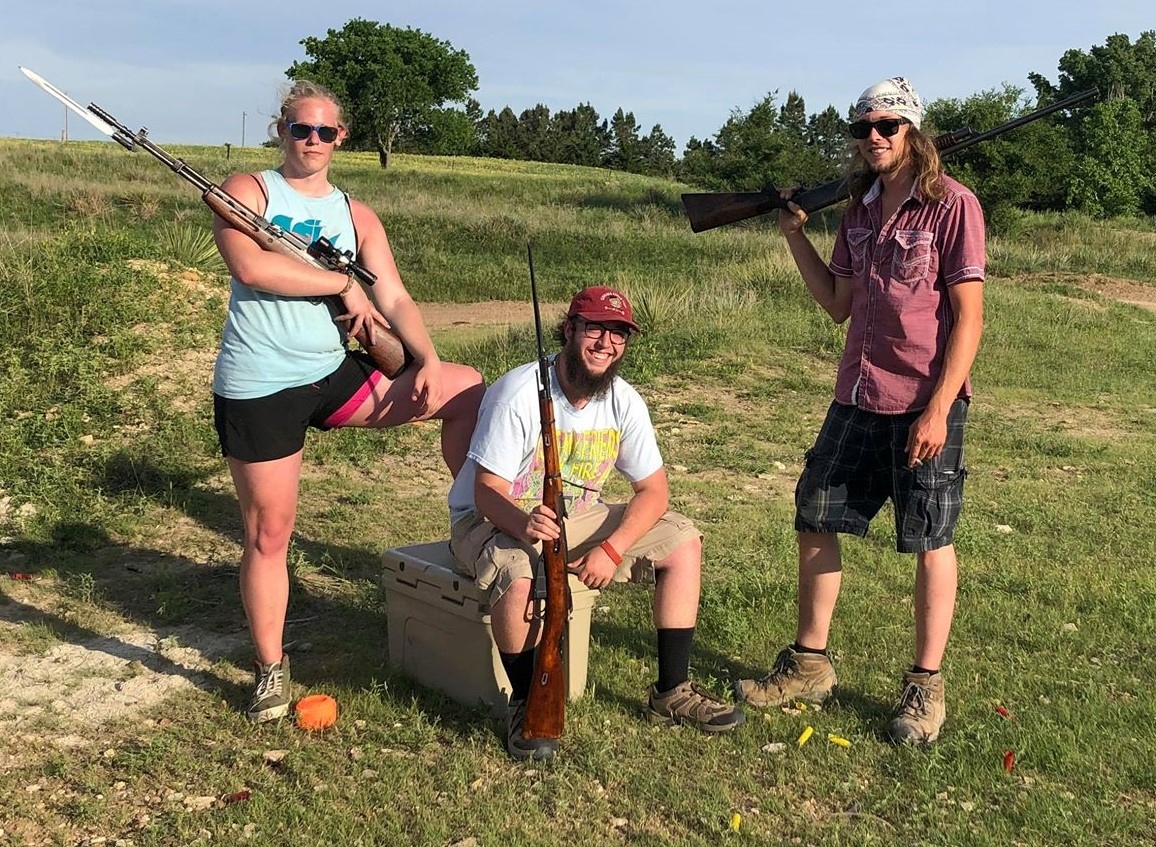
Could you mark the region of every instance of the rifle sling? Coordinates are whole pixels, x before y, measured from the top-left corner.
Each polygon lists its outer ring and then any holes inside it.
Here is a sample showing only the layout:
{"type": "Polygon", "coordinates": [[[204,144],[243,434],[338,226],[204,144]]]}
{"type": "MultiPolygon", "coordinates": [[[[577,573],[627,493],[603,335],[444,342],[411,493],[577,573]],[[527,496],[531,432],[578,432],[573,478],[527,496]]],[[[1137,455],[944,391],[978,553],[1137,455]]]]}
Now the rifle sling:
{"type": "Polygon", "coordinates": [[[536,602],[545,601],[547,594],[547,585],[545,565],[545,557],[544,553],[537,558],[535,566],[535,571],[532,588],[532,599],[536,602]]]}

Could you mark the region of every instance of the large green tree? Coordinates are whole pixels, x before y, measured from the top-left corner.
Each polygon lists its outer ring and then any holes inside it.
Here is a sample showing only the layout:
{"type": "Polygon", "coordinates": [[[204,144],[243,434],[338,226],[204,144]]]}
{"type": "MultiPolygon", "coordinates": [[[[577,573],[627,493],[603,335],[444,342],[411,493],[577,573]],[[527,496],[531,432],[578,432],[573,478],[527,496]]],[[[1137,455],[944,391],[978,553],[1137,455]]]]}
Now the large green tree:
{"type": "Polygon", "coordinates": [[[529,109],[524,110],[518,118],[517,131],[519,158],[527,161],[550,162],[556,161],[556,141],[552,127],[551,113],[548,107],[540,103],[529,109]]]}
{"type": "Polygon", "coordinates": [[[328,86],[341,98],[351,118],[351,145],[358,149],[377,149],[382,166],[386,167],[395,142],[406,133],[418,134],[438,120],[434,113],[449,103],[465,103],[478,84],[477,72],[466,53],[422,31],[355,18],[338,30],[330,29],[324,38],[308,37],[300,42],[310,60],[294,63],[285,73],[292,79],[306,78],[328,86]]]}
{"type": "Polygon", "coordinates": [[[1153,194],[1152,161],[1134,141],[1143,134],[1140,110],[1136,100],[1118,96],[1087,111],[1077,131],[1077,136],[1082,142],[1082,150],[1068,184],[1068,196],[1073,207],[1098,216],[1134,216],[1143,211],[1153,194]]]}
{"type": "Polygon", "coordinates": [[[676,171],[682,180],[699,187],[722,191],[748,191],[761,189],[769,185],[814,187],[840,177],[847,160],[846,122],[831,105],[820,113],[807,116],[805,101],[797,92],[791,91],[782,105],[777,105],[777,92],[770,92],[747,112],[735,109],[726,123],[711,141],[690,140],[676,171]]]}
{"type": "Polygon", "coordinates": [[[684,181],[711,190],[729,191],[758,190],[772,181],[785,186],[798,184],[799,175],[791,163],[791,153],[801,147],[803,127],[798,124],[800,100],[793,100],[791,109],[785,112],[776,105],[776,92],[770,92],[747,112],[735,109],[713,140],[701,142],[692,138],[688,145],[679,174],[684,181]]]}
{"type": "Polygon", "coordinates": [[[475,155],[479,147],[477,128],[481,119],[480,106],[476,100],[471,99],[464,109],[452,108],[436,108],[431,110],[420,124],[413,126],[400,136],[394,148],[395,152],[453,156],[475,155]]]}
{"type": "MultiPolygon", "coordinates": [[[[1148,130],[1156,129],[1156,30],[1144,31],[1134,43],[1125,34],[1115,34],[1108,37],[1103,45],[1094,46],[1086,52],[1074,49],[1065,52],[1058,63],[1059,75],[1058,84],[1054,84],[1038,73],[1029,73],[1029,79],[1042,98],[1051,102],[1097,85],[1105,99],[1126,97],[1136,101],[1141,122],[1148,130]]],[[[1075,116],[1073,121],[1077,122],[1083,118],[1075,116]]]]}
{"type": "Polygon", "coordinates": [[[640,128],[633,112],[626,112],[620,107],[610,119],[611,144],[603,164],[612,169],[634,172],[640,172],[644,153],[641,140],[639,136],[640,128]]]}
{"type": "Polygon", "coordinates": [[[1142,32],[1134,42],[1126,35],[1117,33],[1108,37],[1103,45],[1093,46],[1089,51],[1067,50],[1060,59],[1058,84],[1054,84],[1038,73],[1029,74],[1030,80],[1042,97],[1052,100],[1079,92],[1094,86],[1098,87],[1104,102],[1091,109],[1074,110],[1068,117],[1068,124],[1076,139],[1079,162],[1078,184],[1068,195],[1075,205],[1090,210],[1101,207],[1106,214],[1156,213],[1156,188],[1150,175],[1156,170],[1156,29],[1142,32]],[[1120,100],[1131,101],[1132,107],[1111,105],[1120,100]],[[1113,184],[1096,185],[1097,180],[1107,180],[1113,184]]]}
{"type": "MultiPolygon", "coordinates": [[[[1075,162],[1072,135],[1062,123],[1063,117],[1047,117],[1006,132],[954,154],[945,163],[947,171],[974,190],[989,216],[994,220],[1007,207],[1059,210],[1067,206],[1067,183],[1075,162]]],[[[1002,87],[985,91],[964,99],[940,99],[928,103],[924,128],[936,135],[968,129],[975,133],[981,133],[1011,121],[1048,104],[1051,98],[1033,105],[1026,100],[1022,89],[1005,83],[1002,87]]]]}
{"type": "Polygon", "coordinates": [[[520,147],[518,119],[510,107],[506,106],[499,113],[491,109],[477,124],[478,150],[481,156],[504,159],[518,159],[521,154],[520,147]]]}
{"type": "Polygon", "coordinates": [[[562,163],[600,167],[611,145],[611,136],[607,121],[601,118],[590,103],[581,103],[572,110],[557,111],[552,120],[552,130],[557,140],[555,161],[562,163]]]}

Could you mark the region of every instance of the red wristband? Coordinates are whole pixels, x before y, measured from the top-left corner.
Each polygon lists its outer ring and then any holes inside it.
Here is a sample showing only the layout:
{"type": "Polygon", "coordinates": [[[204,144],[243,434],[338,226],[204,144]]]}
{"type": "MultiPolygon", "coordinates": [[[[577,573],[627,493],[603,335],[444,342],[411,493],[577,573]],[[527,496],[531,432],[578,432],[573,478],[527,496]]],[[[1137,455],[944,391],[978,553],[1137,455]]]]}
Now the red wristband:
{"type": "Polygon", "coordinates": [[[622,556],[613,547],[608,540],[604,540],[600,545],[601,549],[606,553],[614,564],[616,567],[622,563],[622,556]]]}

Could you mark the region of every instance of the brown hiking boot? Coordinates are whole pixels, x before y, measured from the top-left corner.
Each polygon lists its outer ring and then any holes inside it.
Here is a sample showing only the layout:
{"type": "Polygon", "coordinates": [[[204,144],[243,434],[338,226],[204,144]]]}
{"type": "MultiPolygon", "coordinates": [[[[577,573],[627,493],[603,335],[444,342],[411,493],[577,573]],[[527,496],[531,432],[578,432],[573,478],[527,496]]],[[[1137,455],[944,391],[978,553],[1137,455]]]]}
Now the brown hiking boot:
{"type": "Polygon", "coordinates": [[[896,715],[888,725],[888,733],[893,743],[930,744],[936,740],[945,721],[945,688],[942,673],[931,674],[907,672],[903,676],[904,688],[896,705],[896,715]]]}
{"type": "Polygon", "coordinates": [[[837,690],[837,678],[830,660],[827,655],[794,651],[789,645],[778,654],[773,670],[761,680],[744,679],[736,682],[734,687],[736,699],[758,707],[790,705],[797,701],[822,703],[837,690]]]}
{"type": "Polygon", "coordinates": [[[669,725],[682,724],[692,726],[706,733],[720,733],[733,730],[744,722],[745,716],[740,708],[719,699],[696,684],[686,681],[665,693],[659,693],[654,686],[650,687],[648,701],[644,711],[647,718],[651,723],[669,725]]]}

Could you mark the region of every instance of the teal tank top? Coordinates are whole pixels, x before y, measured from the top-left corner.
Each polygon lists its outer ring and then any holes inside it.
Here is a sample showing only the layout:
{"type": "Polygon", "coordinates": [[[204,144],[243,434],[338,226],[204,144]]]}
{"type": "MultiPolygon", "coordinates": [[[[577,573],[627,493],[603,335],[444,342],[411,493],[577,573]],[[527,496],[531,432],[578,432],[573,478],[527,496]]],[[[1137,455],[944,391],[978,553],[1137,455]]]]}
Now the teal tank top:
{"type": "MultiPolygon", "coordinates": [[[[230,278],[230,297],[226,321],[214,370],[213,392],[229,399],[251,399],[269,395],[281,390],[316,382],[336,370],[346,354],[346,332],[335,320],[323,297],[290,297],[259,291],[230,278]]],[[[329,195],[319,198],[305,197],[291,188],[277,171],[271,170],[260,173],[269,194],[264,218],[311,243],[323,234],[339,249],[357,251],[356,236],[347,196],[335,187],[329,195]]]]}

